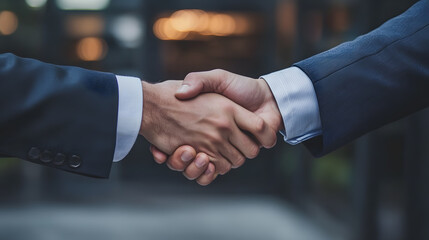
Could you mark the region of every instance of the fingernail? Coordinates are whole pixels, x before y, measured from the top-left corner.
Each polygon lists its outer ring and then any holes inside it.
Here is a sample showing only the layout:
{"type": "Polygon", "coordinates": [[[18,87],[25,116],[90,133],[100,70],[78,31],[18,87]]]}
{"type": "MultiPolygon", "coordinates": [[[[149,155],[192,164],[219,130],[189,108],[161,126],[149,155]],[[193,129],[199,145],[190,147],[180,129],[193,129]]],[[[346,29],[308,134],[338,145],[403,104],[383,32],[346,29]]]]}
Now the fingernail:
{"type": "Polygon", "coordinates": [[[195,160],[195,165],[199,168],[201,168],[205,166],[206,164],[206,160],[205,162],[204,158],[200,157],[196,157],[198,158],[195,160]]]}
{"type": "Polygon", "coordinates": [[[186,93],[190,87],[189,85],[182,85],[177,91],[177,93],[186,93]]]}
{"type": "Polygon", "coordinates": [[[210,167],[208,167],[205,172],[204,174],[207,175],[211,174],[212,172],[210,167]]]}
{"type": "Polygon", "coordinates": [[[181,156],[181,160],[184,162],[188,162],[193,159],[193,156],[190,152],[186,151],[184,152],[183,152],[181,156]]]}

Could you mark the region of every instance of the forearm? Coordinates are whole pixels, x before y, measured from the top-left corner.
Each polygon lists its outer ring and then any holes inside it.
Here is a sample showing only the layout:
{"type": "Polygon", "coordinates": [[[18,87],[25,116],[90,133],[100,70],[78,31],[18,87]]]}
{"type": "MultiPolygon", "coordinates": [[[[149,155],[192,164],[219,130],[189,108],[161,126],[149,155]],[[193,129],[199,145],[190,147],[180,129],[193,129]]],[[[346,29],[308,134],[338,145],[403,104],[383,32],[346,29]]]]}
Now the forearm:
{"type": "Polygon", "coordinates": [[[79,68],[58,66],[44,63],[34,60],[21,58],[8,54],[1,54],[0,59],[0,109],[2,113],[0,117],[0,153],[6,155],[20,158],[61,169],[87,175],[101,177],[108,177],[114,153],[116,134],[118,99],[118,89],[115,75],[111,74],[85,70],[79,68]],[[78,157],[81,164],[68,164],[75,161],[78,157]]]}
{"type": "Polygon", "coordinates": [[[295,64],[309,76],[313,83],[319,106],[322,126],[323,136],[307,143],[312,152],[319,156],[327,153],[374,129],[429,106],[429,98],[427,94],[429,87],[429,44],[429,19],[427,14],[429,10],[429,1],[421,1],[400,16],[391,20],[372,32],[328,51],[295,64]]]}

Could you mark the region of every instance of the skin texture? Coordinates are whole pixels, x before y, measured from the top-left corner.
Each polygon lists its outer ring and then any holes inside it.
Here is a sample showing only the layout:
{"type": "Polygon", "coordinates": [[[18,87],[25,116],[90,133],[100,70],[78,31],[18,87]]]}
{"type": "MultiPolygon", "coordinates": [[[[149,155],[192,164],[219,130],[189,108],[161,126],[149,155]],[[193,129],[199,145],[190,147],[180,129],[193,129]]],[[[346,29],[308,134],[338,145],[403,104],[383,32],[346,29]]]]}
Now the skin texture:
{"type": "MultiPolygon", "coordinates": [[[[267,125],[271,132],[276,133],[284,128],[281,116],[275,100],[267,83],[262,79],[254,79],[242,76],[222,70],[214,70],[206,72],[189,73],[181,85],[186,87],[183,87],[178,90],[175,96],[179,99],[189,101],[200,94],[210,92],[219,94],[226,97],[262,118],[267,125]]],[[[194,145],[188,144],[180,147],[170,157],[161,150],[156,148],[152,148],[152,152],[156,161],[161,164],[165,162],[170,166],[174,166],[174,170],[183,171],[185,176],[192,174],[192,179],[196,179],[200,185],[208,185],[216,178],[217,174],[212,172],[194,171],[193,168],[189,169],[192,164],[194,159],[186,161],[181,160],[181,156],[185,153],[189,156],[196,156],[197,152],[203,152],[190,147],[194,145]]],[[[266,139],[263,144],[260,140],[260,146],[268,148],[273,147],[276,142],[270,142],[266,139]]],[[[268,133],[266,136],[258,136],[258,140],[271,137],[268,133]]],[[[211,169],[215,166],[210,163],[204,169],[211,169]]]]}
{"type": "MultiPolygon", "coordinates": [[[[173,151],[184,144],[192,146],[198,153],[194,161],[188,163],[185,175],[190,179],[195,179],[195,173],[201,174],[206,172],[210,173],[216,171],[216,175],[227,173],[231,168],[241,166],[246,158],[253,158],[257,156],[259,151],[259,140],[265,144],[271,144],[276,137],[275,133],[267,125],[262,118],[218,94],[209,93],[200,95],[187,101],[180,101],[175,96],[175,92],[181,85],[181,81],[168,81],[158,84],[150,84],[143,82],[144,108],[140,133],[144,137],[161,151],[173,156],[180,156],[173,151]],[[254,135],[257,141],[247,134],[254,135]],[[265,136],[260,139],[256,136],[265,136]],[[215,166],[210,165],[210,161],[215,166]]],[[[173,161],[167,163],[172,169],[176,169],[178,163],[173,161]]]]}
{"type": "MultiPolygon", "coordinates": [[[[197,166],[196,153],[195,149],[189,146],[180,146],[170,157],[170,159],[181,159],[174,161],[170,161],[166,164],[171,170],[176,171],[181,171],[185,177],[189,180],[196,180],[199,184],[203,186],[207,185],[213,181],[216,177],[215,168],[214,164],[210,161],[208,156],[204,153],[199,153],[199,158],[202,163],[197,166]],[[181,156],[185,151],[189,157],[184,161],[181,156]]],[[[150,146],[150,150],[154,156],[155,161],[160,164],[165,163],[167,159],[166,155],[158,150],[154,146],[150,146]]]]}

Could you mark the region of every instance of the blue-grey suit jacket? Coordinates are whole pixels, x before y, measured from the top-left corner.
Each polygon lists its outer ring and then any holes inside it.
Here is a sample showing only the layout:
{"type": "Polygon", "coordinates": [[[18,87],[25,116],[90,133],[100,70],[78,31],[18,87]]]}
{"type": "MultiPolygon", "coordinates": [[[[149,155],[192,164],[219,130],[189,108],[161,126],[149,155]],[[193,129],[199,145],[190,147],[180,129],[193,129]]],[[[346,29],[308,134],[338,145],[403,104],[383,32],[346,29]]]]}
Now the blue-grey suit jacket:
{"type": "Polygon", "coordinates": [[[308,141],[305,144],[315,156],[321,156],[332,151],[358,137],[372,130],[429,106],[429,0],[424,0],[417,3],[401,15],[390,20],[377,29],[354,40],[295,64],[308,75],[313,83],[319,106],[323,135],[308,141]]]}
{"type": "Polygon", "coordinates": [[[20,58],[10,54],[0,54],[0,155],[21,158],[37,163],[85,175],[96,177],[108,177],[109,175],[115,149],[118,106],[118,87],[115,75],[71,67],[64,67],[43,63],[35,60],[20,58]]]}

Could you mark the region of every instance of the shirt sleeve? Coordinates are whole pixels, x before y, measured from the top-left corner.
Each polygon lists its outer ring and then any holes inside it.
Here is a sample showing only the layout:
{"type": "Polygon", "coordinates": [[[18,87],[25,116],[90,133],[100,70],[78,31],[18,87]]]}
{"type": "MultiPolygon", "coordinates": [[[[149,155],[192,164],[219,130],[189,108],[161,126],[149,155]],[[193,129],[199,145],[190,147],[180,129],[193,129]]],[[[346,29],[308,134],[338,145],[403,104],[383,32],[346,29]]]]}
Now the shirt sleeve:
{"type": "Polygon", "coordinates": [[[119,93],[118,114],[117,129],[116,144],[113,161],[116,162],[120,161],[128,155],[136,140],[140,129],[143,109],[143,94],[141,82],[140,78],[120,76],[116,76],[118,85],[119,93]]]}
{"type": "Polygon", "coordinates": [[[322,130],[318,102],[313,85],[310,79],[303,71],[296,67],[292,67],[263,76],[262,77],[268,84],[275,98],[282,116],[285,131],[281,131],[285,141],[291,145],[295,145],[322,134],[322,130]]]}

